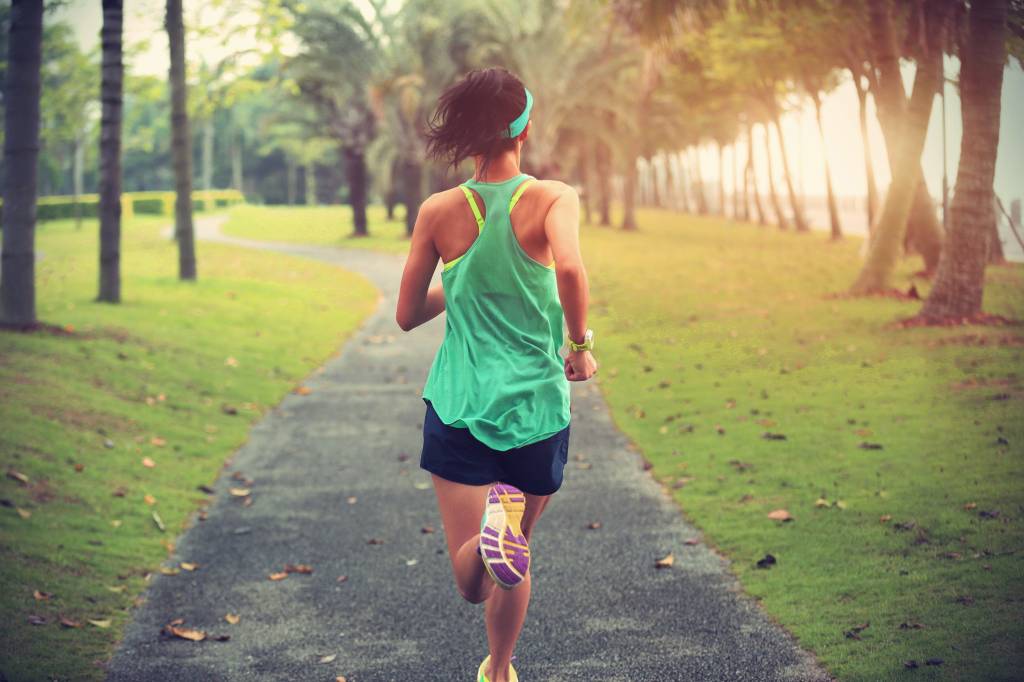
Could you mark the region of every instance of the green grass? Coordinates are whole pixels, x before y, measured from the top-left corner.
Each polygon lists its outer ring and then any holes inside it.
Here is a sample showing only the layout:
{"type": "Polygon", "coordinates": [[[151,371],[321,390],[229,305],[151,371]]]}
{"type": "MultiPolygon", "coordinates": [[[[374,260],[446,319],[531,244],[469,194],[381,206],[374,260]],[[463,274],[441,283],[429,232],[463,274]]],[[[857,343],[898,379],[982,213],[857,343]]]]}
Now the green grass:
{"type": "MultiPolygon", "coordinates": [[[[653,465],[652,473],[670,489],[686,515],[726,557],[746,588],[841,680],[923,679],[1010,680],[1024,668],[1022,602],[1024,454],[1024,328],[899,329],[890,324],[915,313],[921,304],[882,298],[832,299],[826,294],[845,291],[859,268],[858,239],[830,245],[824,234],[800,235],[660,212],[643,212],[638,233],[584,227],[582,242],[592,286],[592,325],[597,333],[598,381],[619,425],[653,465]],[[796,519],[785,523],[768,519],[768,511],[783,508],[796,519]],[[779,562],[767,571],[754,566],[768,552],[779,562]],[[867,622],[856,640],[843,634],[867,622]],[[922,623],[924,629],[901,629],[901,623],[922,623]],[[786,440],[766,440],[765,433],[785,434],[786,440]],[[917,659],[919,670],[904,669],[908,659],[917,659]],[[942,666],[925,666],[929,658],[942,658],[942,666]],[[883,449],[861,449],[860,443],[880,444],[883,449]],[[998,511],[998,518],[982,518],[981,512],[998,511]]],[[[1024,268],[989,268],[985,302],[986,311],[1024,319],[1024,268]]],[[[906,262],[895,280],[906,290],[917,262],[906,262]]],[[[686,564],[687,549],[676,548],[676,565],[686,564]]]]}
{"type": "Polygon", "coordinates": [[[0,455],[4,469],[28,476],[27,486],[6,475],[0,482],[0,546],[4,556],[0,571],[0,678],[9,680],[102,679],[103,670],[93,662],[106,660],[122,631],[136,597],[207,499],[196,487],[214,481],[226,459],[246,440],[250,425],[333,353],[372,308],[377,294],[367,280],[328,265],[293,257],[201,242],[197,243],[198,282],[178,282],[176,245],[157,234],[166,221],[139,217],[124,225],[121,305],[94,303],[97,281],[97,223],[88,220],[78,232],[70,221],[48,222],[37,231],[38,318],[72,332],[0,333],[0,455]],[[82,624],[80,629],[64,629],[57,620],[61,614],[82,624]],[[111,620],[109,629],[88,624],[87,619],[111,620]],[[46,617],[45,625],[29,625],[30,614],[46,617]],[[33,599],[34,590],[53,594],[47,602],[33,599]],[[160,532],[150,513],[160,515],[167,531],[160,532]],[[143,458],[153,459],[155,468],[143,466],[143,458]]]}
{"type": "Polygon", "coordinates": [[[222,227],[222,232],[229,235],[265,241],[291,242],[334,246],[348,248],[362,248],[397,253],[407,253],[409,245],[405,230],[405,212],[402,206],[397,207],[393,219],[387,221],[384,207],[376,205],[368,207],[369,235],[364,237],[353,236],[353,223],[351,207],[345,205],[309,207],[299,206],[266,206],[238,205],[230,209],[228,222],[222,227]]]}

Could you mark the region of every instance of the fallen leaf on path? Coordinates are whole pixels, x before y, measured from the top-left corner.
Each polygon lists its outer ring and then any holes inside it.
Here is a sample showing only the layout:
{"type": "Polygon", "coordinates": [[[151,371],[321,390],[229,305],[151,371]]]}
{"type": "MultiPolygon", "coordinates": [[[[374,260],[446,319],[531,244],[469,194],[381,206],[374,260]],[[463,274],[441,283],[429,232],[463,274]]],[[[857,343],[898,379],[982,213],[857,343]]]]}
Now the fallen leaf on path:
{"type": "Polygon", "coordinates": [[[659,569],[672,567],[674,563],[674,556],[671,552],[663,558],[655,560],[655,567],[659,569]]]}
{"type": "Polygon", "coordinates": [[[29,485],[29,480],[27,476],[13,469],[7,469],[7,477],[17,481],[23,485],[29,485]]]}
{"type": "Polygon", "coordinates": [[[59,618],[59,621],[62,627],[69,628],[80,628],[82,624],[65,616],[61,615],[59,618]]]}
{"type": "Polygon", "coordinates": [[[284,571],[287,573],[312,574],[313,570],[311,566],[303,564],[289,564],[285,564],[284,571]]]}
{"type": "Polygon", "coordinates": [[[367,544],[372,545],[379,545],[384,544],[384,540],[377,538],[370,538],[367,542],[367,544]]]}
{"type": "Polygon", "coordinates": [[[432,526],[428,525],[421,527],[421,533],[424,534],[431,534],[435,532],[435,530],[432,526]]]}
{"type": "Polygon", "coordinates": [[[232,496],[239,497],[245,497],[250,495],[252,491],[248,488],[230,488],[229,491],[232,496]]]}
{"type": "Polygon", "coordinates": [[[153,468],[156,466],[155,461],[148,457],[144,457],[142,461],[142,466],[149,468],[153,468]]]}
{"type": "Polygon", "coordinates": [[[599,521],[594,521],[590,523],[589,523],[587,527],[588,529],[592,530],[596,530],[601,528],[603,524],[599,521]]]}
{"type": "Polygon", "coordinates": [[[311,393],[312,389],[307,386],[300,386],[293,391],[299,395],[307,395],[311,393]]]}
{"type": "Polygon", "coordinates": [[[216,641],[222,642],[229,641],[230,639],[230,635],[226,634],[222,634],[215,636],[213,639],[216,641]]]}
{"type": "Polygon", "coordinates": [[[430,483],[423,481],[419,481],[414,483],[414,487],[418,490],[426,490],[431,487],[430,483]]]}
{"type": "Polygon", "coordinates": [[[335,682],[347,682],[345,676],[337,676],[335,682]]]}
{"type": "Polygon", "coordinates": [[[207,636],[205,632],[197,630],[178,627],[170,624],[164,627],[164,631],[173,636],[183,639],[196,642],[204,640],[207,636]]]}
{"type": "Polygon", "coordinates": [[[160,571],[162,574],[171,576],[180,574],[180,569],[173,567],[160,567],[160,571]]]}
{"type": "Polygon", "coordinates": [[[248,507],[252,505],[254,499],[250,496],[248,496],[243,499],[242,505],[245,507],[248,507]]]}
{"type": "Polygon", "coordinates": [[[88,619],[88,622],[96,627],[103,629],[109,628],[113,622],[109,619],[88,619]]]}
{"type": "Polygon", "coordinates": [[[269,575],[269,579],[273,581],[278,581],[287,578],[288,574],[289,573],[281,571],[283,572],[279,572],[273,573],[269,575]]]}
{"type": "Polygon", "coordinates": [[[196,563],[184,562],[180,562],[180,568],[187,571],[195,571],[200,566],[196,563]]]}
{"type": "Polygon", "coordinates": [[[349,576],[345,575],[339,575],[336,580],[339,583],[343,583],[347,581],[349,576]]]}
{"type": "Polygon", "coordinates": [[[689,546],[698,545],[699,543],[699,539],[697,538],[689,538],[684,541],[685,546],[686,545],[691,545],[689,546]]]}
{"type": "Polygon", "coordinates": [[[785,509],[777,509],[768,513],[767,517],[774,520],[785,521],[790,521],[794,519],[789,512],[785,509]]]}
{"type": "Polygon", "coordinates": [[[323,664],[330,663],[336,659],[337,655],[335,654],[331,654],[329,655],[325,655],[320,657],[319,662],[323,664]]]}
{"type": "Polygon", "coordinates": [[[224,615],[224,620],[230,624],[236,624],[240,622],[240,616],[235,614],[229,614],[224,615]]]}
{"type": "Polygon", "coordinates": [[[347,498],[347,503],[350,505],[355,505],[357,501],[357,497],[355,496],[351,496],[347,498]]]}

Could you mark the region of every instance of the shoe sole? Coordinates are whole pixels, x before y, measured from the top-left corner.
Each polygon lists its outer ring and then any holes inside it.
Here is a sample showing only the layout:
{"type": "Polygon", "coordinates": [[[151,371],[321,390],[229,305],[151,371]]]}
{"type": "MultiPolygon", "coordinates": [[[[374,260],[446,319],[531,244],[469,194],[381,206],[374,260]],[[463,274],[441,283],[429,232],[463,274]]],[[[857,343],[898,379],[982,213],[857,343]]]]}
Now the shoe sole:
{"type": "Polygon", "coordinates": [[[480,550],[486,570],[495,582],[504,589],[511,589],[523,581],[529,566],[530,552],[527,541],[521,529],[521,523],[526,501],[525,494],[513,486],[499,483],[488,490],[486,503],[481,525],[480,550]]]}

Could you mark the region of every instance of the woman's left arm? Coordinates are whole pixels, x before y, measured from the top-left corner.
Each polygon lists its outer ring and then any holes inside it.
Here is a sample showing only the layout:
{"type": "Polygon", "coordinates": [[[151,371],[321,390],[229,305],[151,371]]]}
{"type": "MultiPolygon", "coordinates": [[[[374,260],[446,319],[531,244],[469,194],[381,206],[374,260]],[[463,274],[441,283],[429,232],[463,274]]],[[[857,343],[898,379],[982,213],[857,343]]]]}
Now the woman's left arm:
{"type": "Polygon", "coordinates": [[[411,240],[410,249],[401,280],[395,320],[403,331],[409,331],[439,315],[445,308],[444,292],[441,284],[429,287],[440,256],[434,245],[430,228],[430,198],[420,206],[411,240]]]}

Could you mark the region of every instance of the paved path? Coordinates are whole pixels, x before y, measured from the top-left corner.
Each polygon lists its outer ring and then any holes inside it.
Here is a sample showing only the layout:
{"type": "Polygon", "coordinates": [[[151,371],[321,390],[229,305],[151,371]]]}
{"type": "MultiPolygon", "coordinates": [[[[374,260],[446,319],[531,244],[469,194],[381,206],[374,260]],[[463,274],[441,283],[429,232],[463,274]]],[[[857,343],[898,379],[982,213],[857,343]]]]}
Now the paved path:
{"type": "MultiPolygon", "coordinates": [[[[111,681],[329,681],[342,674],[350,681],[470,682],[487,650],[481,608],[462,601],[454,587],[434,495],[418,463],[424,405],[418,394],[443,333],[442,318],[404,335],[393,321],[402,257],[363,251],[257,242],[220,236],[218,218],[199,218],[198,238],[280,251],[330,262],[367,276],[382,292],[379,307],[338,355],[307,379],[310,395],[290,394],[256,426],[219,479],[207,520],[196,524],[178,543],[176,559],[200,563],[198,572],[155,577],[109,668],[111,681]],[[161,626],[179,616],[193,627],[231,635],[229,642],[194,642],[160,637],[161,626]],[[233,471],[254,479],[253,505],[246,508],[228,494],[233,471]],[[315,573],[273,582],[267,576],[289,562],[310,564],[315,573]],[[240,623],[229,626],[222,618],[228,612],[241,615],[240,623]],[[427,524],[438,532],[420,533],[427,524]]],[[[595,384],[573,385],[572,441],[565,483],[548,507],[532,542],[533,598],[515,661],[523,681],[631,682],[693,680],[827,680],[829,676],[743,593],[721,559],[704,545],[687,546],[683,540],[697,535],[614,426],[595,384]],[[654,560],[672,551],[676,559],[672,569],[655,570],[654,560]],[[601,529],[588,530],[588,523],[600,520],[601,529]]]]}

